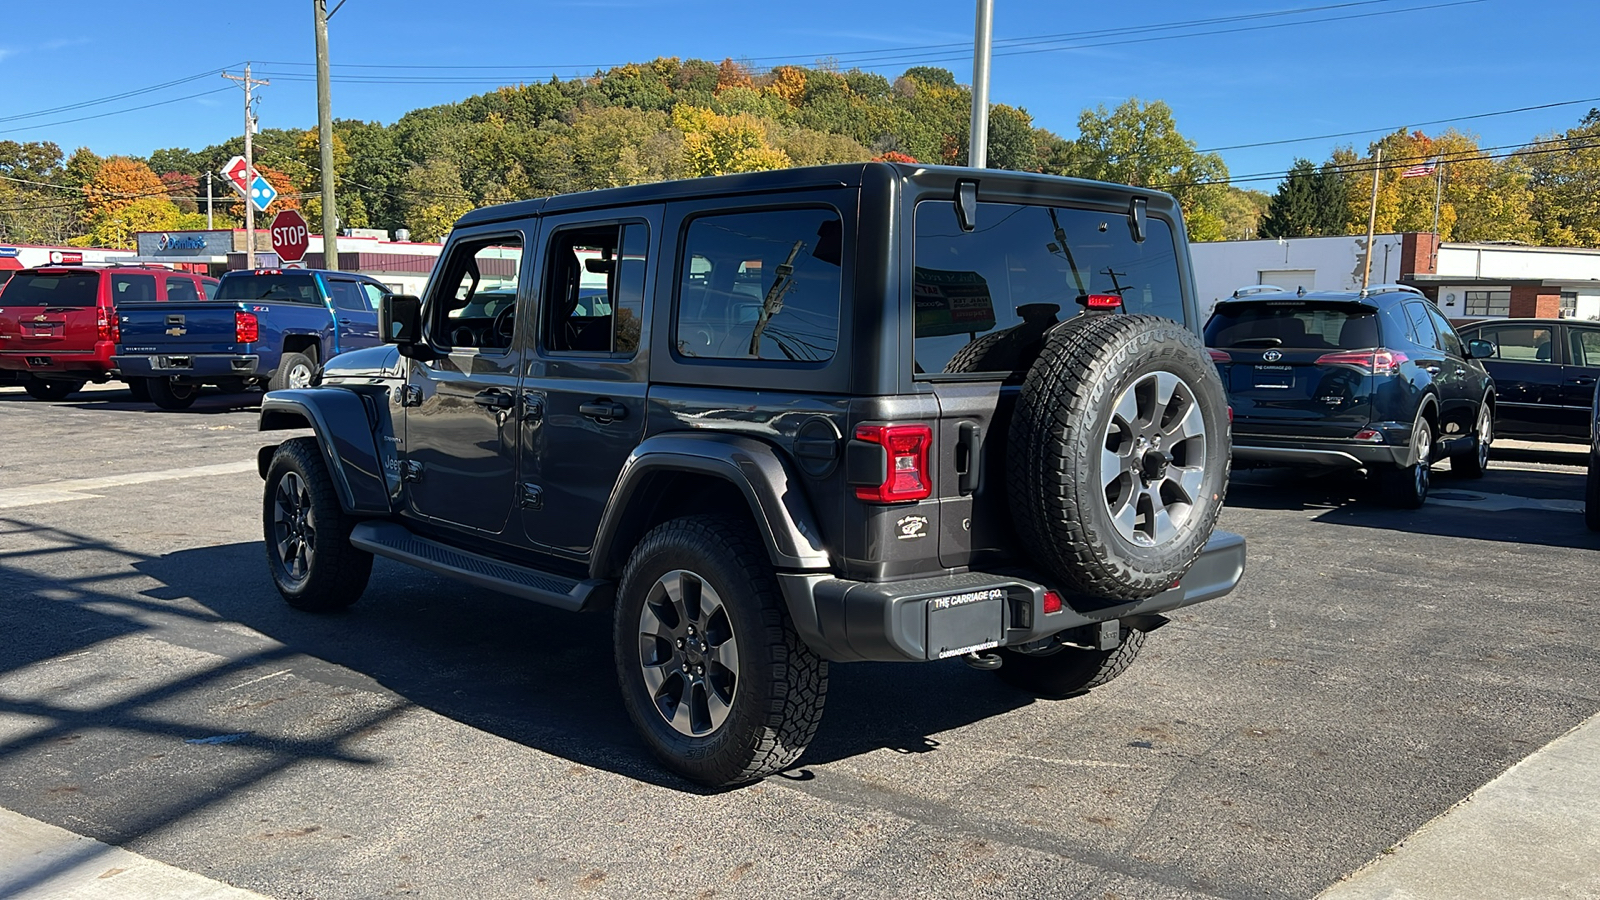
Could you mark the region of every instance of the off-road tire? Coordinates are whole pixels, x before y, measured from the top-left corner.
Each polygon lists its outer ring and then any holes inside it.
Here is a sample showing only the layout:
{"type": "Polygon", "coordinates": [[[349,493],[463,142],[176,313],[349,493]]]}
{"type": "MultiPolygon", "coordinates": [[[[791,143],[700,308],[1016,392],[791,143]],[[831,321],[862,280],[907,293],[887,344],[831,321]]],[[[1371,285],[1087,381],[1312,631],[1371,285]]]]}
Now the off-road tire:
{"type": "Polygon", "coordinates": [[[1485,399],[1480,405],[1477,421],[1468,448],[1450,455],[1451,471],[1457,476],[1472,479],[1482,478],[1487,470],[1490,450],[1493,438],[1493,406],[1485,399]]]}
{"type": "Polygon", "coordinates": [[[1123,674],[1135,660],[1146,638],[1145,632],[1124,627],[1121,631],[1121,645],[1108,651],[1063,647],[1046,655],[1027,654],[1001,647],[1000,653],[1003,663],[995,672],[1001,680],[1012,686],[1046,698],[1059,699],[1104,685],[1123,674]]]}
{"type": "Polygon", "coordinates": [[[1386,501],[1396,507],[1404,509],[1419,509],[1424,505],[1431,485],[1431,468],[1433,464],[1433,425],[1426,416],[1419,413],[1412,432],[1412,463],[1389,467],[1380,481],[1386,501]]]}
{"type": "Polygon", "coordinates": [[[1600,531],[1600,453],[1591,449],[1586,480],[1585,503],[1585,518],[1587,527],[1591,530],[1600,531]]]}
{"type": "Polygon", "coordinates": [[[133,377],[126,382],[133,402],[146,403],[152,402],[149,385],[149,379],[138,377],[133,377]]]}
{"type": "Polygon", "coordinates": [[[269,571],[278,590],[290,606],[313,613],[344,609],[359,599],[369,581],[374,556],[352,545],[348,537],[357,520],[344,512],[316,439],[294,438],[278,446],[269,463],[263,497],[263,533],[269,571]],[[303,556],[303,571],[292,570],[285,544],[298,536],[309,552],[303,556]],[[299,480],[286,493],[296,495],[291,504],[283,504],[279,486],[290,478],[299,480]],[[303,511],[300,529],[285,528],[285,512],[292,516],[303,511]]]}
{"type": "Polygon", "coordinates": [[[786,769],[804,752],[820,723],[828,681],[828,664],[798,638],[781,595],[768,557],[749,522],[735,517],[695,516],[668,521],[649,532],[631,554],[623,574],[615,606],[613,634],[617,674],[626,710],[648,746],[668,768],[688,779],[710,787],[726,787],[753,781],[786,769]],[[724,721],[701,736],[680,732],[670,722],[656,698],[670,693],[670,679],[653,695],[645,679],[644,653],[657,645],[642,631],[641,614],[657,583],[677,572],[690,573],[719,597],[738,655],[736,679],[724,721]]]}
{"type": "Polygon", "coordinates": [[[165,376],[147,379],[149,398],[159,409],[175,411],[187,409],[193,405],[201,391],[201,385],[192,383],[181,383],[165,376]]]}
{"type": "Polygon", "coordinates": [[[297,352],[287,352],[282,355],[278,366],[271,376],[267,387],[269,391],[281,390],[309,386],[312,382],[317,371],[316,363],[309,357],[297,352]]]}
{"type": "Polygon", "coordinates": [[[1007,437],[1007,480],[1015,527],[1027,553],[1065,588],[1083,595],[1129,601],[1147,598],[1171,587],[1195,562],[1213,532],[1226,490],[1231,451],[1226,396],[1216,369],[1199,339],[1184,326],[1165,318],[1143,315],[1099,315],[1074,318],[1050,331],[1020,393],[1007,437]],[[1187,500],[1167,504],[1168,492],[1184,490],[1168,480],[1198,465],[1187,500]],[[1159,515],[1138,513],[1128,534],[1127,509],[1148,509],[1152,489],[1172,532],[1161,532],[1159,515]],[[1162,384],[1175,377],[1181,387],[1171,389],[1166,405],[1158,403],[1162,384]],[[1170,433],[1170,443],[1139,444],[1146,430],[1155,437],[1170,433]],[[1137,456],[1157,471],[1153,489],[1141,462],[1132,469],[1137,456]],[[1133,420],[1117,407],[1134,396],[1133,420]],[[1170,455],[1167,466],[1150,454],[1153,448],[1170,455]],[[1101,478],[1102,469],[1115,465],[1120,473],[1101,478]],[[1153,536],[1136,531],[1148,525],[1153,536]]]}
{"type": "Polygon", "coordinates": [[[30,376],[22,383],[27,394],[35,399],[54,402],[64,400],[84,387],[85,382],[55,379],[46,379],[35,376],[30,376]]]}

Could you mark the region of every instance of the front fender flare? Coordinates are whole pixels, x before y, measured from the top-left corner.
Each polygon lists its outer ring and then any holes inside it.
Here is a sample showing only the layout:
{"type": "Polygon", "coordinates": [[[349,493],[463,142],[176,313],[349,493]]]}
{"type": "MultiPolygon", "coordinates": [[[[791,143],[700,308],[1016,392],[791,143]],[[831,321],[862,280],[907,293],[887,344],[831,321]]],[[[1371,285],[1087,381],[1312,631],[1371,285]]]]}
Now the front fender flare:
{"type": "Polygon", "coordinates": [[[310,388],[273,391],[266,394],[261,405],[260,432],[312,427],[345,511],[360,514],[386,514],[391,512],[390,499],[379,450],[374,437],[375,429],[370,408],[361,395],[353,391],[336,388],[310,388]]]}
{"type": "Polygon", "coordinates": [[[633,502],[656,476],[674,473],[706,475],[728,481],[743,494],[774,566],[786,570],[827,570],[832,563],[808,500],[798,488],[800,481],[772,446],[755,439],[736,435],[709,433],[659,435],[643,441],[628,458],[613,489],[597,535],[590,569],[592,577],[605,577],[621,568],[622,560],[614,558],[619,551],[617,536],[624,531],[630,518],[643,513],[633,502]]]}

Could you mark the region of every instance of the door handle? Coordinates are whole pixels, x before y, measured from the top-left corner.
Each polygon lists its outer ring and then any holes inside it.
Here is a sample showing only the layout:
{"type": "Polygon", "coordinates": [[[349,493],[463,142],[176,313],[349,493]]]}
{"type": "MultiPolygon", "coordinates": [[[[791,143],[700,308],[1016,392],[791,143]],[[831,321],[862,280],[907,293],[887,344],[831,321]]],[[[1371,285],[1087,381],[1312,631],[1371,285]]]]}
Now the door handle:
{"type": "Polygon", "coordinates": [[[487,409],[496,410],[510,410],[514,404],[513,397],[508,393],[498,390],[490,389],[478,393],[473,398],[475,403],[487,409]]]}
{"type": "Polygon", "coordinates": [[[579,404],[578,411],[581,415],[604,422],[617,420],[625,418],[627,412],[626,407],[619,403],[603,399],[599,399],[579,404]]]}
{"type": "Polygon", "coordinates": [[[342,325],[351,325],[351,320],[347,318],[338,318],[338,323],[342,325]]]}
{"type": "Polygon", "coordinates": [[[1596,380],[1594,377],[1580,376],[1570,380],[1570,383],[1579,386],[1587,386],[1595,384],[1596,380]]]}
{"type": "Polygon", "coordinates": [[[1423,370],[1436,375],[1441,371],[1441,367],[1433,365],[1422,365],[1423,370]]]}

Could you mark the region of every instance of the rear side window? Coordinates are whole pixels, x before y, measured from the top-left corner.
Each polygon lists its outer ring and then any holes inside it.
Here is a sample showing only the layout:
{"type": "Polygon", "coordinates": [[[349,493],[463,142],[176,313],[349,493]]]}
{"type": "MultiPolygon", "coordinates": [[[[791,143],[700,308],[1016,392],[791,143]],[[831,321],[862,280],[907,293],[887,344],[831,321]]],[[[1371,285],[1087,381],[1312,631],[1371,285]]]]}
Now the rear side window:
{"type": "Polygon", "coordinates": [[[271,301],[294,302],[321,305],[321,300],[314,276],[308,273],[285,273],[275,274],[249,274],[221,279],[216,299],[234,301],[271,301]]]}
{"type": "Polygon", "coordinates": [[[172,302],[190,302],[200,300],[193,279],[171,276],[166,279],[167,293],[167,301],[172,302]]]}
{"type": "Polygon", "coordinates": [[[1329,350],[1355,350],[1380,347],[1377,311],[1369,307],[1320,305],[1293,301],[1281,302],[1270,301],[1258,303],[1223,303],[1206,326],[1206,345],[1219,348],[1246,347],[1329,350]]]}
{"type": "Polygon", "coordinates": [[[368,299],[360,284],[352,280],[338,279],[330,279],[327,283],[329,293],[336,308],[348,311],[365,312],[371,312],[372,308],[368,303],[368,299]]]}
{"type": "Polygon", "coordinates": [[[16,274],[6,286],[3,294],[6,306],[38,306],[89,307],[96,306],[100,274],[91,272],[58,273],[16,274]]]}
{"type": "Polygon", "coordinates": [[[549,261],[544,348],[552,352],[588,352],[632,356],[638,349],[645,282],[648,229],[643,222],[563,230],[552,239],[549,261]]]}
{"type": "Polygon", "coordinates": [[[1569,361],[1573,365],[1587,367],[1600,367],[1600,330],[1574,327],[1569,327],[1570,345],[1569,361]]]}
{"type": "Polygon", "coordinates": [[[1086,311],[1079,298],[1092,294],[1120,296],[1124,312],[1153,314],[1185,322],[1185,305],[1173,234],[1167,222],[1151,216],[1145,241],[1134,242],[1126,215],[1068,208],[986,202],[978,204],[974,231],[962,232],[952,200],[927,200],[917,203],[915,217],[915,371],[919,374],[1009,373],[1032,358],[1027,348],[1051,325],[1086,311]]]}
{"type": "Polygon", "coordinates": [[[199,279],[204,298],[209,301],[216,298],[219,281],[217,279],[207,278],[203,277],[199,279]]]}
{"type": "Polygon", "coordinates": [[[822,362],[832,358],[838,345],[841,289],[842,224],[838,214],[829,208],[757,211],[703,216],[690,221],[679,266],[679,292],[675,325],[675,348],[680,357],[822,362]]]}
{"type": "Polygon", "coordinates": [[[1405,310],[1413,329],[1418,344],[1444,350],[1444,345],[1429,316],[1428,311],[1421,303],[1413,301],[1405,303],[1405,310]]]}
{"type": "Polygon", "coordinates": [[[113,273],[110,277],[113,302],[149,302],[157,300],[157,285],[155,275],[113,273]]]}

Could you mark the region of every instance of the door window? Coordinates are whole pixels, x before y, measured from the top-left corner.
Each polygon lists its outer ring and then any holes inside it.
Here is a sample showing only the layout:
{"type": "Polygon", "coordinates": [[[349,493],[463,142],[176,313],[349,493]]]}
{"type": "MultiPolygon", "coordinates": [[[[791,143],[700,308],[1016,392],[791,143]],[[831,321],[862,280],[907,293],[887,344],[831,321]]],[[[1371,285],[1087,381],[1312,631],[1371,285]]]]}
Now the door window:
{"type": "Polygon", "coordinates": [[[381,286],[370,283],[362,283],[361,288],[367,296],[367,299],[370,309],[376,310],[380,304],[381,299],[386,295],[387,291],[381,286]]]}
{"type": "Polygon", "coordinates": [[[648,244],[648,227],[641,222],[561,231],[552,238],[544,334],[544,349],[556,353],[581,352],[630,357],[637,353],[641,327],[648,244]]]}
{"type": "Polygon", "coordinates": [[[1464,357],[1464,350],[1461,342],[1453,328],[1440,312],[1429,303],[1425,308],[1438,336],[1442,339],[1444,349],[1449,353],[1458,358],[1464,357]]]}
{"type": "Polygon", "coordinates": [[[1443,345],[1438,334],[1431,321],[1426,308],[1420,303],[1413,301],[1405,304],[1405,309],[1415,334],[1418,344],[1442,350],[1443,345]]]}
{"type": "Polygon", "coordinates": [[[214,299],[217,293],[218,285],[218,280],[203,277],[199,279],[204,298],[208,300],[214,299]]]}
{"type": "Polygon", "coordinates": [[[435,345],[455,349],[479,349],[494,353],[504,353],[511,345],[514,332],[519,276],[524,248],[520,235],[504,235],[463,241],[457,244],[444,264],[434,293],[430,322],[430,336],[435,345]]]}
{"type": "Polygon", "coordinates": [[[341,310],[361,312],[365,313],[373,311],[368,302],[367,296],[358,283],[352,280],[338,279],[330,279],[328,283],[328,290],[335,307],[341,310]]]}
{"type": "Polygon", "coordinates": [[[113,302],[130,301],[134,302],[153,301],[157,299],[156,277],[152,275],[144,274],[112,273],[111,278],[113,302]]]}
{"type": "Polygon", "coordinates": [[[679,267],[679,292],[675,325],[675,348],[681,357],[819,362],[832,358],[838,343],[841,284],[842,224],[834,210],[812,208],[708,215],[690,221],[679,267]]]}
{"type": "Polygon", "coordinates": [[[1523,325],[1486,326],[1477,332],[1479,338],[1495,343],[1496,348],[1493,358],[1511,361],[1552,363],[1553,336],[1551,327],[1523,325]]]}
{"type": "Polygon", "coordinates": [[[193,279],[176,276],[168,276],[166,280],[167,300],[171,302],[192,302],[200,300],[193,279]]]}
{"type": "Polygon", "coordinates": [[[1568,331],[1570,338],[1570,358],[1573,365],[1588,367],[1600,367],[1600,329],[1569,327],[1568,331]]]}

